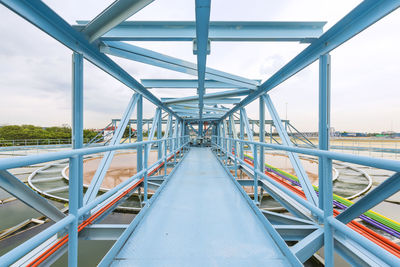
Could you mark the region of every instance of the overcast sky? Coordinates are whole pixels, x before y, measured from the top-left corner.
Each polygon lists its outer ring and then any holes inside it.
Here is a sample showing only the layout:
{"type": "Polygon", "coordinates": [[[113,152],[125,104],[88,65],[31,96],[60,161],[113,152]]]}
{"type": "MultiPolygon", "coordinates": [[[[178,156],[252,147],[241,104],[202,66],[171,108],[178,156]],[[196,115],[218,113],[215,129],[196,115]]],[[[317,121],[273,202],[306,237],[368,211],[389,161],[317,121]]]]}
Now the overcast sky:
{"type": "MultiPolygon", "coordinates": [[[[0,27],[1,40],[0,45],[0,125],[21,124],[31,124],[45,126],[71,124],[71,51],[1,5],[0,16],[2,20],[0,27]]],[[[400,63],[400,52],[398,48],[400,41],[400,9],[396,11],[332,52],[332,116],[331,124],[337,130],[378,132],[386,130],[400,131],[400,63]]],[[[211,2],[211,20],[294,21],[327,21],[326,30],[357,5],[360,1],[347,0],[323,1],[317,0],[289,1],[269,1],[215,0],[211,2]]],[[[306,44],[261,42],[250,43],[212,42],[211,53],[207,59],[207,66],[249,78],[263,80],[267,79],[307,46],[306,44]]],[[[286,118],[286,102],[288,118],[301,131],[315,131],[318,127],[318,64],[315,63],[271,91],[272,98],[282,118],[286,118]]],[[[84,62],[85,128],[102,128],[113,118],[120,118],[133,91],[86,61],[84,62]]],[[[128,20],[195,20],[194,0],[156,0],[151,4],[128,20]]],[[[81,1],[76,0],[64,1],[46,0],[47,4],[71,24],[78,20],[91,20],[112,2],[99,0],[81,1]]],[[[145,78],[182,78],[191,79],[195,77],[123,59],[111,57],[138,80],[145,78]]],[[[136,45],[196,63],[191,42],[135,42],[136,45]]],[[[258,118],[258,100],[247,106],[249,118],[258,118]]],[[[175,90],[151,90],[157,97],[169,97],[178,95],[175,90]]],[[[145,117],[153,117],[154,107],[145,101],[145,117]]],[[[179,96],[194,95],[195,90],[179,90],[179,96]]]]}

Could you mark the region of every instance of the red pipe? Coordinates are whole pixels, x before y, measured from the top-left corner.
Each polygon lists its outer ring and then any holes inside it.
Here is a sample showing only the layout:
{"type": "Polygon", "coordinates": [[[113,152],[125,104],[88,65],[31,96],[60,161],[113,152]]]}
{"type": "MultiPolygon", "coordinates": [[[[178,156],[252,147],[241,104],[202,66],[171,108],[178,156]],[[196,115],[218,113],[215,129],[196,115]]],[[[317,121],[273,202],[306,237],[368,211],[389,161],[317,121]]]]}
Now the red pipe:
{"type": "MultiPolygon", "coordinates": [[[[353,220],[347,224],[347,226],[359,233],[373,242],[386,250],[396,256],[400,258],[400,246],[388,239],[380,235],[369,228],[353,220]]],[[[292,191],[305,199],[306,199],[304,192],[282,179],[267,171],[265,172],[268,176],[286,187],[292,191]]],[[[334,216],[336,216],[341,213],[337,210],[333,209],[334,216]]],[[[246,159],[244,161],[253,166],[252,162],[251,162],[246,159]]]]}

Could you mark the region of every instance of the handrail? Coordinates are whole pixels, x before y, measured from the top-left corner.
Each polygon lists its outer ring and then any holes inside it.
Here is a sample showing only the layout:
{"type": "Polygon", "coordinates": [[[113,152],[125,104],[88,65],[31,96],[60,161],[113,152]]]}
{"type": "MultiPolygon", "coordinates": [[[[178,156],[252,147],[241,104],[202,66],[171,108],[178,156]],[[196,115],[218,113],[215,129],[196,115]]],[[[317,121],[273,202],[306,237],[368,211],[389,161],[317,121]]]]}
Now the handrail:
{"type": "MultiPolygon", "coordinates": [[[[274,149],[297,153],[304,154],[321,157],[325,157],[333,160],[337,160],[352,163],[371,167],[400,172],[400,162],[395,160],[376,158],[365,156],[353,155],[337,152],[313,149],[294,147],[264,143],[252,141],[237,139],[222,137],[217,138],[222,138],[227,140],[240,142],[248,144],[256,145],[274,149]]],[[[216,135],[212,137],[217,137],[216,135]]]]}
{"type": "MultiPolygon", "coordinates": [[[[170,138],[166,138],[148,141],[144,141],[127,144],[123,144],[107,146],[98,147],[82,148],[65,151],[56,152],[52,152],[44,154],[24,156],[19,157],[15,158],[8,158],[0,159],[0,170],[21,167],[51,161],[69,158],[73,156],[81,156],[90,154],[94,154],[108,151],[117,150],[130,149],[145,145],[146,144],[150,144],[162,142],[166,140],[171,140],[176,138],[171,137],[170,138]]],[[[188,136],[177,137],[180,138],[188,138],[188,136]]]]}
{"type": "MultiPolygon", "coordinates": [[[[147,182],[146,175],[158,164],[162,162],[166,162],[179,151],[189,144],[189,136],[180,136],[160,139],[149,141],[145,141],[127,144],[90,148],[85,148],[75,149],[68,151],[55,152],[39,155],[26,156],[9,159],[0,159],[0,169],[6,169],[20,167],[32,164],[47,162],[66,158],[75,159],[79,156],[103,152],[107,151],[116,150],[136,148],[149,145],[156,143],[167,142],[170,140],[181,140],[181,146],[175,146],[175,149],[168,154],[166,149],[163,157],[151,165],[141,170],[130,178],[103,194],[97,197],[92,201],[80,208],[75,210],[77,212],[71,215],[73,203],[70,203],[71,209],[69,215],[15,248],[0,257],[0,262],[7,266],[15,262],[52,236],[64,229],[73,226],[83,216],[100,204],[106,201],[121,190],[127,187],[131,184],[141,180],[145,183],[147,182]]],[[[76,190],[70,181],[70,190],[76,190]]],[[[68,242],[75,242],[75,239],[72,239],[68,242]]],[[[148,160],[145,156],[144,161],[148,160]]]]}
{"type": "Polygon", "coordinates": [[[398,257],[367,238],[351,230],[344,224],[334,217],[332,206],[333,205],[332,192],[332,181],[327,179],[332,174],[320,177],[324,182],[329,192],[323,192],[320,196],[324,201],[324,209],[318,207],[295,193],[273,179],[270,179],[264,172],[262,167],[261,171],[257,166],[256,158],[258,151],[257,146],[264,147],[291,152],[317,156],[329,162],[327,173],[331,172],[332,162],[333,159],[368,166],[400,172],[400,162],[392,160],[381,159],[377,159],[370,157],[350,155],[334,152],[313,149],[309,149],[278,145],[264,143],[232,138],[212,135],[212,144],[225,153],[223,159],[228,165],[228,158],[234,159],[235,175],[237,175],[237,161],[254,172],[255,187],[254,190],[256,192],[258,184],[257,177],[261,177],[292,198],[307,209],[322,222],[325,224],[324,231],[324,235],[333,233],[330,227],[346,235],[352,240],[359,243],[362,247],[367,248],[375,254],[380,255],[380,259],[390,265],[394,263],[398,263],[398,257]],[[239,156],[237,152],[237,142],[252,145],[255,152],[254,165],[252,166],[239,156]],[[235,154],[231,153],[234,148],[235,154]]]}

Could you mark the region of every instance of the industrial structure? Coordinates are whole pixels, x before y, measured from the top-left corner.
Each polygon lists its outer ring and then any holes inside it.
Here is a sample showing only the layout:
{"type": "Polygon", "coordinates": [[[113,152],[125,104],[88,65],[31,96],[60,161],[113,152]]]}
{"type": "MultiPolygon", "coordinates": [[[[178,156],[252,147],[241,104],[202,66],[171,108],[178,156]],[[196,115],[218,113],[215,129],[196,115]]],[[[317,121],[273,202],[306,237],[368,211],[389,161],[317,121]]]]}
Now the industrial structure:
{"type": "Polygon", "coordinates": [[[274,22],[210,21],[210,0],[195,0],[196,21],[125,21],[153,0],[117,0],[91,21],[78,21],[77,25],[71,25],[40,0],[0,0],[2,4],[73,51],[72,104],[73,149],[65,151],[37,155],[0,159],[0,187],[51,219],[55,223],[27,241],[0,257],[0,266],[16,265],[31,266],[50,264],[68,250],[68,266],[78,266],[78,239],[117,240],[98,265],[145,266],[258,266],[271,264],[301,266],[323,247],[325,266],[334,266],[334,253],[338,253],[352,265],[377,266],[400,266],[400,246],[354,220],[358,217],[397,236],[400,232],[399,224],[369,210],[400,190],[400,163],[394,160],[378,159],[329,151],[330,109],[330,52],[399,7],[400,0],[365,0],[328,30],[323,31],[324,22],[274,22]],[[106,145],[93,147],[83,145],[83,59],[87,60],[133,90],[133,94],[112,138],[106,145]],[[319,148],[306,148],[294,145],[269,95],[270,91],[315,61],[319,61],[319,148]],[[223,41],[294,42],[310,43],[307,47],[278,71],[263,82],[249,79],[207,67],[207,56],[210,52],[210,43],[223,41]],[[58,160],[69,160],[69,207],[65,214],[10,173],[9,169],[58,160]],[[332,194],[332,160],[362,165],[394,172],[393,176],[354,203],[332,194]],[[112,60],[108,54],[193,75],[195,80],[169,80],[155,79],[138,81],[112,60]],[[99,189],[116,152],[120,150],[137,152],[137,173],[104,194],[99,194],[99,189]],[[134,40],[193,42],[193,53],[198,56],[196,64],[126,43],[134,40]],[[98,223],[137,190],[143,190],[144,206],[129,225],[102,224],[98,223]],[[270,149],[286,152],[297,175],[290,175],[273,168],[265,161],[264,152],[270,149]],[[87,189],[83,189],[83,156],[104,152],[101,163],[87,189]],[[312,185],[299,158],[299,153],[319,158],[319,186],[312,185]],[[197,95],[188,97],[157,98],[148,88],[197,88],[197,95]],[[258,198],[265,191],[288,211],[284,214],[259,210],[258,198]],[[255,141],[245,107],[255,100],[259,101],[259,140],[255,141]],[[143,97],[156,106],[147,140],[143,141],[143,97]],[[265,139],[265,108],[269,112],[282,144],[267,143],[265,139]],[[137,142],[121,144],[123,133],[136,109],[137,142]],[[151,198],[147,197],[151,180],[162,181],[151,198]],[[157,162],[149,164],[148,157],[152,147],[157,149],[157,162]],[[238,179],[240,171],[246,173],[252,179],[238,179]],[[243,186],[253,188],[252,198],[244,191],[243,186]],[[221,92],[207,93],[206,88],[219,88],[221,92]],[[164,136],[162,132],[162,118],[167,116],[164,136]],[[167,166],[172,166],[173,170],[167,174],[167,166]],[[225,104],[233,104],[233,108],[225,108],[225,104]],[[210,139],[210,144],[206,144],[206,134],[210,139]],[[237,131],[235,119],[240,124],[237,131]]]}

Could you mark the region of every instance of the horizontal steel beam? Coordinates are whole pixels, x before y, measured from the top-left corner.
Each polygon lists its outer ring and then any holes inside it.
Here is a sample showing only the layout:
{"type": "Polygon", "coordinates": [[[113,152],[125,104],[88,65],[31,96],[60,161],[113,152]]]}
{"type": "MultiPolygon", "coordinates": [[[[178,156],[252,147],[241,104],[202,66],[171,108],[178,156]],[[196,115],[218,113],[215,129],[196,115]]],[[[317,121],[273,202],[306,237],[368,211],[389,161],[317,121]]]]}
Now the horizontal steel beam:
{"type": "Polygon", "coordinates": [[[247,105],[262,95],[268,92],[280,84],[318,59],[322,55],[328,53],[370,26],[396,9],[400,6],[400,0],[385,0],[381,1],[371,0],[365,0],[339,21],[326,32],[313,42],[306,48],[288,63],[263,83],[259,87],[259,88],[244,99],[236,106],[229,111],[222,119],[226,118],[231,114],[237,111],[242,107],[247,105]]]}
{"type": "Polygon", "coordinates": [[[80,239],[91,240],[117,240],[121,235],[127,228],[130,225],[124,224],[92,224],[94,225],[89,225],[83,229],[79,236],[80,239]]]}
{"type": "MultiPolygon", "coordinates": [[[[211,21],[209,27],[209,40],[214,41],[279,41],[310,42],[321,35],[326,22],[300,22],[244,21],[211,21]]],[[[127,21],[120,24],[102,36],[102,40],[135,41],[193,41],[196,37],[196,25],[194,21],[127,21]]],[[[89,22],[85,21],[77,21],[78,25],[74,26],[81,29],[89,22]]]]}
{"type": "MultiPolygon", "coordinates": [[[[170,106],[171,109],[178,108],[191,110],[196,109],[198,109],[198,105],[194,104],[176,104],[178,105],[174,105],[170,106]]],[[[221,112],[225,112],[230,109],[227,108],[217,107],[216,107],[205,106],[203,109],[205,110],[203,111],[210,111],[221,112]]]]}
{"type": "Polygon", "coordinates": [[[92,42],[110,30],[136,13],[149,4],[155,0],[118,0],[114,2],[102,12],[91,21],[86,24],[83,31],[88,37],[90,42],[92,42]]]}
{"type": "MultiPolygon", "coordinates": [[[[193,88],[198,89],[198,80],[192,79],[140,79],[143,86],[149,89],[152,88],[167,88],[165,89],[171,88],[178,89],[182,88],[187,89],[193,88]]],[[[213,80],[205,80],[204,88],[221,89],[226,89],[241,88],[241,86],[231,84],[213,80]]]]}
{"type": "MultiPolygon", "coordinates": [[[[197,76],[197,64],[169,56],[147,49],[121,42],[113,41],[108,41],[100,46],[100,51],[104,53],[140,62],[147,64],[172,70],[192,75],[197,76]]],[[[253,80],[230,74],[210,68],[206,68],[205,78],[219,81],[239,86],[244,88],[255,89],[259,83],[253,80]]]]}
{"type": "Polygon", "coordinates": [[[177,117],[179,116],[167,107],[155,96],[117,64],[107,56],[100,52],[97,46],[88,42],[88,41],[84,35],[73,28],[62,18],[47,6],[46,4],[39,0],[0,0],[0,2],[8,8],[22,17],[26,20],[34,25],[75,52],[80,53],[89,61],[133,90],[141,94],[147,99],[154,104],[161,107],[165,111],[177,117]]]}
{"type": "MultiPolygon", "coordinates": [[[[220,98],[233,97],[247,95],[253,90],[241,90],[235,89],[237,90],[232,90],[214,93],[205,94],[203,99],[213,99],[220,98]]],[[[183,103],[191,101],[198,101],[199,97],[200,96],[188,96],[190,97],[186,97],[171,99],[163,101],[164,104],[169,105],[181,103],[183,103]]]]}

